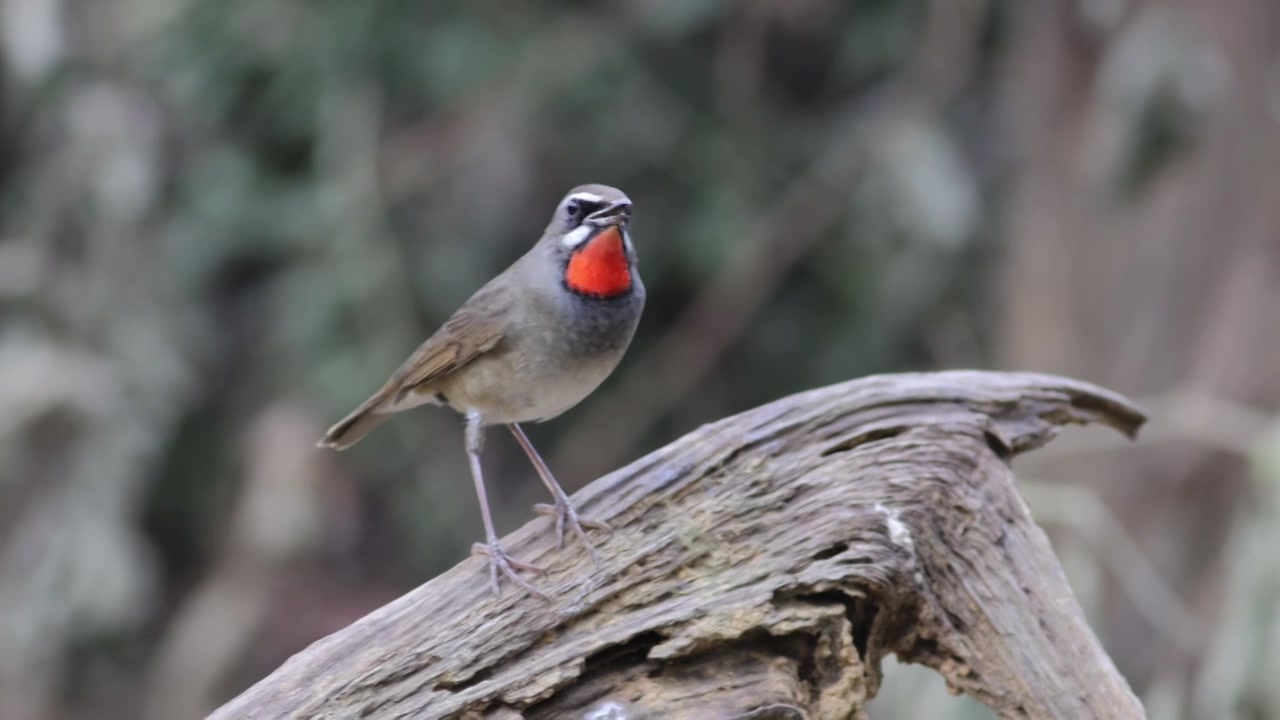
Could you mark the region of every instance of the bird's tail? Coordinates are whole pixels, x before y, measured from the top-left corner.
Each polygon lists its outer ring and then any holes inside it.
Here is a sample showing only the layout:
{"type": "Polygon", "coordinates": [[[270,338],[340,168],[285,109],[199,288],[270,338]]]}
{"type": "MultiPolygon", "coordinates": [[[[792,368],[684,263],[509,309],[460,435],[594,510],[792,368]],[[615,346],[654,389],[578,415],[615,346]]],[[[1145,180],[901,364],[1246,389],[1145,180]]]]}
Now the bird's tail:
{"type": "Polygon", "coordinates": [[[385,394],[380,392],[366,401],[327,431],[325,436],[317,443],[318,447],[344,450],[358,442],[376,427],[388,419],[388,415],[379,411],[385,399],[385,394]]]}

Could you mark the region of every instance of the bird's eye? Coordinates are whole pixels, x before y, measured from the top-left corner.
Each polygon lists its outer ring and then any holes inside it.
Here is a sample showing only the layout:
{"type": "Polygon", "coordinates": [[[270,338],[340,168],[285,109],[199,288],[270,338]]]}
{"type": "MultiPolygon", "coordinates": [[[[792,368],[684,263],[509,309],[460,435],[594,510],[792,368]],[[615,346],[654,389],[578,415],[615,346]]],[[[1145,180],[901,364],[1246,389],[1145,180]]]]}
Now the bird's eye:
{"type": "Polygon", "coordinates": [[[601,208],[602,204],[578,198],[573,198],[565,206],[565,212],[567,223],[570,227],[576,227],[587,217],[601,208]]]}

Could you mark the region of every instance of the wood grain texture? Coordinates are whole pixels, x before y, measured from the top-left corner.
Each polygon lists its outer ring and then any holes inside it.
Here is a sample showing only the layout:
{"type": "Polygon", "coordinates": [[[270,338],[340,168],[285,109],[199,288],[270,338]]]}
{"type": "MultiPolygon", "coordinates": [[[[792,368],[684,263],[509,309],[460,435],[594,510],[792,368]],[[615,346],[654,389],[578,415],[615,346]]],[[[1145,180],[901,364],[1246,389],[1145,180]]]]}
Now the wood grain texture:
{"type": "Polygon", "coordinates": [[[533,520],[503,541],[516,557],[550,568],[535,580],[552,598],[548,603],[507,589],[499,598],[490,594],[483,558],[472,558],[351,626],[314,644],[212,715],[216,718],[726,718],[862,718],[862,704],[878,689],[880,660],[889,653],[937,669],[950,684],[1010,718],[1139,718],[1143,710],[1087,625],[1044,534],[1031,519],[1006,461],[1049,440],[1065,425],[1098,421],[1132,435],[1145,418],[1127,399],[1085,383],[1044,375],[959,371],[870,377],[795,395],[709,425],[591,484],[575,496],[581,511],[612,524],[613,533],[599,538],[603,565],[597,570],[578,544],[557,550],[546,519],[533,520]]]}

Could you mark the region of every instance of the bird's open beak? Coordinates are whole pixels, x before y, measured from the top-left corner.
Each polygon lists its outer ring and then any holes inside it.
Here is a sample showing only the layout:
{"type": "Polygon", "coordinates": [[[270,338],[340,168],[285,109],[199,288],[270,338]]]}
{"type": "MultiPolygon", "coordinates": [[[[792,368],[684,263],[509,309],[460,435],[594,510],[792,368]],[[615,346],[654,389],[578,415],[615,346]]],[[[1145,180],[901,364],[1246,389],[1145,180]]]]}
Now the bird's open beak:
{"type": "Polygon", "coordinates": [[[631,202],[624,200],[619,200],[593,213],[586,218],[586,222],[596,226],[602,227],[625,224],[629,219],[631,210],[631,202]]]}

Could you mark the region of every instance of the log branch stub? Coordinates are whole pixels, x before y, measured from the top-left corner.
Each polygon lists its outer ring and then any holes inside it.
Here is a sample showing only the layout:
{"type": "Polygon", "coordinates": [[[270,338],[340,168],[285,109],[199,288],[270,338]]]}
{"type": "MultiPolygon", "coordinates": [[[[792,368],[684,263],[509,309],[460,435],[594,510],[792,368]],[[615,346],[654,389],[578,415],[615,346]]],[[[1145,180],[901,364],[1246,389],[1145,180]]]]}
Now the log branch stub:
{"type": "Polygon", "coordinates": [[[880,681],[880,659],[891,653],[938,670],[954,691],[969,693],[1006,718],[1141,718],[1144,711],[1088,626],[1043,532],[1032,521],[1007,463],[1012,456],[1042,445],[1068,424],[1103,423],[1132,436],[1145,418],[1131,402],[1101,388],[1064,378],[1034,374],[959,371],[870,377],[795,395],[708,425],[587,486],[574,497],[582,513],[609,522],[614,532],[596,536],[603,563],[597,570],[581,545],[557,549],[546,519],[535,519],[503,540],[514,556],[550,569],[533,580],[551,597],[547,602],[508,589],[491,596],[484,558],[473,558],[312,646],[214,713],[212,718],[582,718],[586,719],[861,718],[880,681]]]}

